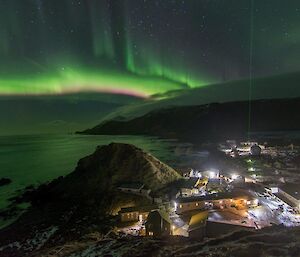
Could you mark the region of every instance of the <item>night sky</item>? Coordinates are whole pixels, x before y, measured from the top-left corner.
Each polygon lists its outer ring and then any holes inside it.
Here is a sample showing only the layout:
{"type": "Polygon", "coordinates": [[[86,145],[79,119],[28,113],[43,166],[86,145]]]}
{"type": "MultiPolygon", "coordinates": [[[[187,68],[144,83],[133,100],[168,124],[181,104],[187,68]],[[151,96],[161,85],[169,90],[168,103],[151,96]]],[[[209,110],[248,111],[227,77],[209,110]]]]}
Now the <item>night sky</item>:
{"type": "Polygon", "coordinates": [[[154,94],[176,89],[198,87],[212,83],[248,78],[251,47],[252,41],[252,69],[254,77],[268,76],[300,70],[300,0],[132,0],[0,0],[0,94],[38,94],[53,93],[57,94],[82,91],[94,91],[126,94],[144,97],[154,94]]]}

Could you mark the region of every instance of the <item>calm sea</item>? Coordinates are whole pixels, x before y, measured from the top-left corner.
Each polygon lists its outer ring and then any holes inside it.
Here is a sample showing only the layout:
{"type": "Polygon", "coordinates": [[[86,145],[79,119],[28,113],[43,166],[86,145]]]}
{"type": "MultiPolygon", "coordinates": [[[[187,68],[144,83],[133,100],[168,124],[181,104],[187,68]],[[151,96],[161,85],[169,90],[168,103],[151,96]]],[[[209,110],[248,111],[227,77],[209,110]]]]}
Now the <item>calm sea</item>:
{"type": "Polygon", "coordinates": [[[172,146],[175,142],[157,139],[152,137],[136,136],[97,136],[75,135],[32,135],[28,136],[0,136],[0,177],[7,177],[13,181],[10,185],[0,187],[0,209],[7,206],[7,199],[16,194],[16,190],[21,189],[29,185],[42,183],[53,179],[59,176],[68,174],[74,170],[79,159],[94,152],[96,146],[108,144],[112,142],[131,143],[151,153],[158,158],[167,163],[172,159],[174,151],[172,146]]]}

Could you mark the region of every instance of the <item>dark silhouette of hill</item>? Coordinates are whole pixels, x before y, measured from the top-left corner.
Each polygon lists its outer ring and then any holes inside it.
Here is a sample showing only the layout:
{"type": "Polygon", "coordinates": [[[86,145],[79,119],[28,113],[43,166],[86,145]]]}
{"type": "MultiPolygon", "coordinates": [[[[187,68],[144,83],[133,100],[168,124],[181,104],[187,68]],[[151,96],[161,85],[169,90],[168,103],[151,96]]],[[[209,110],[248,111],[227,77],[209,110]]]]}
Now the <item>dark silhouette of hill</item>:
{"type": "MultiPolygon", "coordinates": [[[[249,101],[243,102],[215,103],[197,106],[188,106],[169,108],[153,111],[143,116],[126,121],[116,121],[112,120],[101,124],[91,129],[88,129],[80,133],[89,134],[110,134],[151,135],[169,138],[177,138],[191,141],[204,140],[216,140],[232,138],[244,138],[248,132],[249,116],[249,101]]],[[[275,131],[300,130],[300,98],[294,98],[290,99],[255,100],[251,102],[250,121],[250,132],[263,131],[275,131]]]]}
{"type": "MultiPolygon", "coordinates": [[[[177,106],[186,106],[207,104],[216,102],[223,103],[228,102],[245,101],[249,99],[249,85],[250,81],[247,79],[242,80],[230,81],[226,82],[188,89],[175,90],[166,92],[166,93],[154,95],[146,101],[142,101],[123,106],[115,110],[106,116],[103,120],[118,120],[119,117],[130,119],[143,115],[154,110],[177,106]]],[[[252,82],[252,100],[268,99],[291,98],[300,97],[300,72],[282,74],[268,77],[254,78],[252,82]]]]}

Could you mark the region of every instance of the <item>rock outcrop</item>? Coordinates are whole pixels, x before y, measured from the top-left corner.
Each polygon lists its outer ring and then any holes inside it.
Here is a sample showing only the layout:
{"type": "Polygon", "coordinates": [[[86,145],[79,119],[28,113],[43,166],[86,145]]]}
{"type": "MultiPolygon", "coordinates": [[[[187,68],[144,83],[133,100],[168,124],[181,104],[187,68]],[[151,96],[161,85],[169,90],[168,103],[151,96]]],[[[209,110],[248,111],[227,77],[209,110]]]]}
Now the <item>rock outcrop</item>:
{"type": "Polygon", "coordinates": [[[111,143],[111,144],[99,147],[98,147],[94,153],[80,160],[74,172],[65,177],[62,181],[55,186],[52,190],[69,197],[81,197],[86,196],[90,198],[94,192],[106,192],[114,189],[122,183],[134,183],[138,182],[143,184],[148,188],[154,191],[156,191],[163,187],[167,184],[180,178],[180,175],[173,169],[160,161],[150,154],[145,152],[141,149],[129,144],[111,143]],[[77,195],[79,191],[81,193],[77,195]]]}

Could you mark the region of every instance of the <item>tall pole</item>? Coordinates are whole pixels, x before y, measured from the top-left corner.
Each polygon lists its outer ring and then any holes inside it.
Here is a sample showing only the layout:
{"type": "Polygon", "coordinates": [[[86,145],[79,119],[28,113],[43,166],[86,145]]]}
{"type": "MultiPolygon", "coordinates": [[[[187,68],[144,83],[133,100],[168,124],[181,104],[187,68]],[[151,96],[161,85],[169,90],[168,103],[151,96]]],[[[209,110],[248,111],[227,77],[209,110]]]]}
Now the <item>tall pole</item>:
{"type": "Polygon", "coordinates": [[[252,105],[251,107],[252,101],[252,96],[253,76],[253,48],[254,28],[254,0],[250,0],[250,35],[249,58],[249,82],[248,101],[248,142],[250,139],[251,121],[251,117],[252,105]]]}

